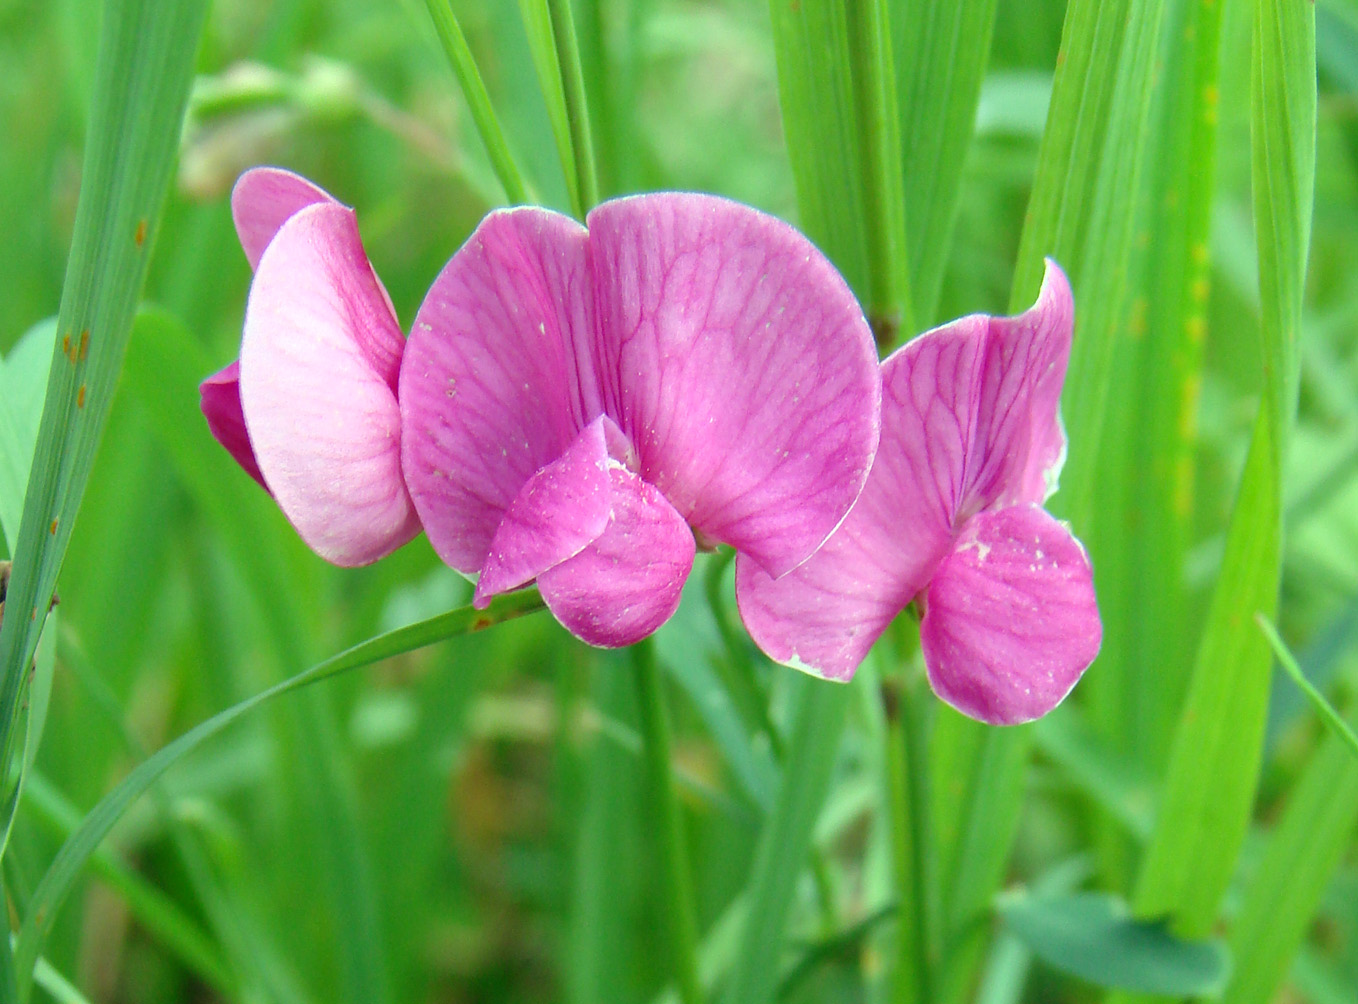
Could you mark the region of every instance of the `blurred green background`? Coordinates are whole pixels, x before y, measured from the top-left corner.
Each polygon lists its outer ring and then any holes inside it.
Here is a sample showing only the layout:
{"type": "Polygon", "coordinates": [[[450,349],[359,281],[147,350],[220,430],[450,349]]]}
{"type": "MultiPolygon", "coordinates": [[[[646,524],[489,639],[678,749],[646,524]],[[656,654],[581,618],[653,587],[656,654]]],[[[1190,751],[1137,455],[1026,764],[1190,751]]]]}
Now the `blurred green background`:
{"type": "MultiPolygon", "coordinates": [[[[644,818],[632,688],[615,655],[586,650],[542,615],[330,682],[249,720],[181,766],[117,828],[98,870],[61,913],[46,956],[94,1001],[617,1002],[647,1000],[662,990],[657,851],[644,818]]],[[[309,554],[264,495],[217,450],[196,411],[196,381],[234,357],[250,273],[231,226],[227,194],[242,169],[265,162],[297,169],[355,208],[369,254],[407,325],[434,275],[500,193],[422,6],[414,0],[235,0],[212,7],[174,189],[155,246],[146,295],[188,333],[135,339],[61,578],[58,664],[46,733],[5,864],[8,887],[30,889],[72,822],[142,756],[217,710],[349,643],[468,601],[471,589],[420,540],[372,568],[340,572],[309,554]]],[[[1354,695],[1358,603],[1358,3],[1319,5],[1321,92],[1316,208],[1304,330],[1302,411],[1290,458],[1282,627],[1312,675],[1341,703],[1354,695]]],[[[719,192],[796,221],[796,198],[781,129],[768,6],[759,0],[578,3],[589,80],[604,195],[672,187],[719,192]]],[[[100,13],[93,0],[0,1],[0,353],[56,310],[71,236],[100,13]]],[[[1212,209],[1212,291],[1198,417],[1185,621],[1202,613],[1259,394],[1258,301],[1249,198],[1249,14],[1228,5],[1223,40],[1217,197],[1212,209]]],[[[1064,4],[1050,0],[1001,0],[937,320],[1005,308],[1060,41],[1064,4]]],[[[729,740],[737,712],[707,704],[722,642],[703,597],[692,595],[658,642],[670,674],[701,927],[718,953],[732,898],[743,886],[757,836],[768,747],[729,740]]],[[[1020,884],[1091,851],[1102,794],[1126,793],[1135,812],[1150,811],[1150,772],[1166,750],[1066,755],[1040,741],[1009,880],[1020,884]]],[[[832,864],[832,899],[845,922],[874,918],[887,880],[872,823],[882,811],[872,748],[876,694],[858,683],[848,742],[816,839],[832,864]]],[[[520,162],[545,205],[567,209],[566,190],[516,4],[454,3],[520,162]]],[[[1351,840],[1282,999],[1325,1003],[1358,1000],[1358,858],[1351,840]]],[[[1272,705],[1268,757],[1246,864],[1323,733],[1297,694],[1281,682],[1272,705]]],[[[824,955],[785,989],[793,1001],[879,1000],[878,923],[824,955]]],[[[1050,1002],[1094,999],[1089,987],[1035,964],[1012,999],[1050,1002]]],[[[1149,405],[1115,375],[1115,424],[1136,425],[1149,405]]],[[[800,880],[794,942],[817,936],[814,888],[800,880]]],[[[1110,472],[1099,500],[1117,513],[1133,472],[1110,472]]],[[[761,670],[778,721],[788,670],[761,670]]],[[[1156,253],[1141,240],[1138,268],[1156,253]]]]}

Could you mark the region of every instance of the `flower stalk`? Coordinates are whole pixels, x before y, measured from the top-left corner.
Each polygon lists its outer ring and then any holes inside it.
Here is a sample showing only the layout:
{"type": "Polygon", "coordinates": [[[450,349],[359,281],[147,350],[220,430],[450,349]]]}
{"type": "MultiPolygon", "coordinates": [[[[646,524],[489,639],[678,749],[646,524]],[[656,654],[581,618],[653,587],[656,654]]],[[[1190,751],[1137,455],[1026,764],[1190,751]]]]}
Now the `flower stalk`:
{"type": "Polygon", "coordinates": [[[703,997],[698,977],[696,924],[692,896],[692,882],[680,809],[674,781],[670,734],[659,668],[652,640],[647,639],[631,647],[632,664],[638,692],[639,715],[644,744],[643,756],[656,836],[662,859],[662,878],[666,903],[665,914],[675,980],[680,1000],[685,1004],[701,1004],[703,997]]]}

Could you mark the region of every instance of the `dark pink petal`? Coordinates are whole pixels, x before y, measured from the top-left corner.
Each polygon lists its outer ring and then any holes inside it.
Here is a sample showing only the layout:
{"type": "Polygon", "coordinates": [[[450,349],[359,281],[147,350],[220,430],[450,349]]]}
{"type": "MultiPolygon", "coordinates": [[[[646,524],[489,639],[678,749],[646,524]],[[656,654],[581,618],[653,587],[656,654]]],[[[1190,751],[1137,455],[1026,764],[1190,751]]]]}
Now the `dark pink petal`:
{"type": "Polygon", "coordinates": [[[971,365],[975,341],[945,332],[933,337],[922,352],[898,352],[882,364],[883,396],[881,440],[868,483],[844,522],[819,551],[792,572],[776,580],[740,555],[737,559],[736,595],[742,619],[758,646],[774,660],[829,679],[848,680],[887,625],[927,584],[931,573],[953,544],[948,514],[952,497],[939,497],[940,488],[960,478],[965,423],[955,416],[957,383],[950,375],[971,365]]]}
{"type": "Polygon", "coordinates": [[[324,558],[342,566],[372,562],[412,538],[420,528],[402,480],[399,461],[400,416],[394,391],[404,338],[363,250],[352,211],[328,202],[299,211],[282,226],[260,260],[247,304],[240,360],[240,393],[244,416],[261,472],[281,508],[306,542],[324,558]]]}
{"type": "Polygon", "coordinates": [[[246,171],[237,181],[231,196],[232,214],[240,242],[252,269],[256,268],[266,247],[283,224],[293,215],[302,209],[317,203],[338,203],[322,189],[293,172],[269,167],[261,167],[246,171]]]}
{"type": "Polygon", "coordinates": [[[1073,301],[1068,281],[1059,267],[1048,258],[1043,285],[1035,306],[1015,317],[989,318],[984,363],[978,382],[976,406],[976,424],[967,466],[968,472],[962,516],[985,509],[1032,502],[1043,503],[1051,493],[1065,453],[1065,438],[1059,418],[1059,401],[1070,353],[1073,323],[1073,301]]]}
{"type": "Polygon", "coordinates": [[[813,552],[843,518],[865,482],[878,437],[879,370],[872,337],[854,297],[831,263],[793,227],[748,207],[704,194],[667,193],[614,200],[597,207],[589,216],[590,244],[600,316],[595,355],[605,407],[636,447],[642,477],[660,489],[681,515],[707,538],[731,544],[775,575],[785,574],[813,552]]]}
{"type": "Polygon", "coordinates": [[[602,647],[618,647],[632,644],[651,634],[675,612],[695,554],[694,537],[683,519],[656,488],[620,466],[611,468],[613,513],[607,528],[600,537],[575,556],[541,573],[537,582],[546,605],[567,629],[589,644],[602,647]]]}
{"type": "Polygon", "coordinates": [[[241,405],[239,385],[239,361],[233,361],[229,366],[205,379],[200,385],[200,406],[213,436],[225,448],[244,470],[263,487],[268,490],[261,473],[248,434],[241,405]]]}
{"type": "Polygon", "coordinates": [[[592,331],[593,311],[585,230],[567,217],[537,208],[519,208],[491,213],[440,273],[418,313],[402,366],[399,395],[404,429],[403,470],[416,507],[436,552],[451,566],[468,574],[482,568],[504,513],[531,476],[561,456],[585,424],[600,413],[583,411],[573,331],[592,331]]]}
{"type": "Polygon", "coordinates": [[[920,639],[931,685],[939,696],[965,714],[990,724],[1016,724],[1040,717],[1060,703],[1098,653],[1102,637],[1088,556],[1066,527],[1034,504],[981,513],[968,521],[955,549],[942,561],[927,591],[920,639]]]}
{"type": "Polygon", "coordinates": [[[495,534],[475,592],[475,606],[483,609],[494,595],[519,588],[548,569],[573,556],[601,535],[609,524],[612,492],[604,424],[607,420],[602,418],[590,424],[560,458],[532,475],[509,506],[495,534]]]}

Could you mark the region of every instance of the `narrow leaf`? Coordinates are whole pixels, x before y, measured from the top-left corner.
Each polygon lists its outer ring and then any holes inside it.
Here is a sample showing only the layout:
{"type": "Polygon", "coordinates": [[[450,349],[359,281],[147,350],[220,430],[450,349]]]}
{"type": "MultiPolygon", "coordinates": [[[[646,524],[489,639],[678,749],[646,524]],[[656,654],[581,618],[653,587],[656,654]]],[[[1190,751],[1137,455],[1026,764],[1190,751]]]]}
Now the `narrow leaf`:
{"type": "Polygon", "coordinates": [[[514,159],[469,46],[448,0],[425,0],[443,50],[448,58],[495,171],[511,204],[521,204],[533,201],[524,178],[514,159]]]}
{"type": "MultiPolygon", "coordinates": [[[[89,858],[120,817],[169,768],[238,719],[275,698],[339,674],[454,637],[478,631],[543,608],[535,589],[499,597],[488,609],[478,611],[466,606],[378,636],[344,651],[221,712],[171,742],[141,764],[95,806],[63,846],[32,895],[29,912],[20,927],[15,952],[17,972],[29,975],[53,924],[56,910],[62,905],[89,858]]],[[[20,987],[26,991],[26,979],[20,987]]]]}
{"type": "Polygon", "coordinates": [[[1230,946],[1237,965],[1222,1000],[1227,1004],[1265,1004],[1276,999],[1279,986],[1287,975],[1289,964],[1306,938],[1330,881],[1351,843],[1358,816],[1358,763],[1348,742],[1332,733],[1319,745],[1292,786],[1283,814],[1268,836],[1263,854],[1243,890],[1242,899],[1230,931],[1230,946]]]}
{"type": "MultiPolygon", "coordinates": [[[[9,614],[0,625],[0,745],[7,755],[13,748],[13,732],[22,684],[35,651],[101,433],[106,421],[175,155],[199,37],[206,14],[207,0],[165,4],[149,0],[109,0],[104,11],[81,190],[53,352],[53,362],[6,606],[9,614]]],[[[28,979],[35,952],[18,971],[20,981],[28,979]]]]}
{"type": "Polygon", "coordinates": [[[936,307],[951,243],[966,155],[969,150],[991,47],[997,0],[894,0],[890,9],[901,122],[904,191],[909,193],[906,258],[910,269],[910,286],[917,323],[924,328],[936,322],[936,307]]]}
{"type": "Polygon", "coordinates": [[[1260,0],[1255,16],[1252,107],[1253,183],[1260,276],[1265,390],[1227,536],[1225,553],[1171,755],[1157,828],[1137,885],[1134,904],[1140,917],[1172,916],[1177,931],[1194,937],[1210,931],[1248,827],[1261,758],[1271,659],[1263,636],[1245,628],[1249,617],[1276,610],[1281,554],[1283,457],[1296,403],[1297,350],[1314,186],[1316,103],[1314,9],[1308,0],[1260,0]]]}
{"type": "Polygon", "coordinates": [[[1282,668],[1311,703],[1321,719],[1336,737],[1358,757],[1358,737],[1335,709],[1305,676],[1295,658],[1282,640],[1273,624],[1262,613],[1256,613],[1255,620],[1282,668]]]}
{"type": "Polygon", "coordinates": [[[851,694],[849,687],[828,685],[821,681],[794,674],[787,681],[791,689],[791,729],[787,745],[788,755],[774,806],[761,834],[746,889],[748,908],[734,967],[727,984],[724,999],[731,1004],[765,1004],[773,998],[779,983],[789,913],[808,857],[815,823],[828,793],[851,694]]]}

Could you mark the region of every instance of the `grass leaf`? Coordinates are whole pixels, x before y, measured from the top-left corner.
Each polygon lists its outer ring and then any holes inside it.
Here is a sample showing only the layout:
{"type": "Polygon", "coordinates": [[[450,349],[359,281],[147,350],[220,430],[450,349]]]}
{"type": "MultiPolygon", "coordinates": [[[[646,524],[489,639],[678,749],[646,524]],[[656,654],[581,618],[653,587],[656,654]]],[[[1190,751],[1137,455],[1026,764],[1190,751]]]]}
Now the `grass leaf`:
{"type": "Polygon", "coordinates": [[[936,306],[951,243],[966,156],[970,146],[991,46],[997,0],[898,0],[890,5],[901,126],[904,190],[910,194],[906,219],[908,264],[916,324],[926,328],[936,322],[936,306]]]}
{"type": "Polygon", "coordinates": [[[1156,832],[1139,879],[1133,904],[1140,916],[1171,916],[1178,931],[1192,937],[1210,931],[1247,830],[1260,765],[1271,664],[1270,652],[1262,635],[1246,629],[1250,616],[1276,610],[1281,558],[1283,456],[1296,403],[1297,348],[1314,186],[1316,99],[1314,56],[1314,10],[1308,0],[1264,0],[1257,8],[1254,27],[1252,127],[1254,202],[1259,259],[1265,389],[1227,536],[1226,549],[1172,751],[1156,832]]]}
{"type": "Polygon", "coordinates": [[[836,686],[798,674],[789,674],[791,727],[786,746],[788,752],[775,802],[759,839],[745,891],[748,907],[735,964],[726,984],[724,999],[731,1004],[765,1004],[772,1000],[779,984],[789,913],[809,855],[815,823],[830,787],[851,694],[849,686],[836,686]]]}
{"type": "MultiPolygon", "coordinates": [[[[53,361],[6,606],[8,614],[0,628],[0,743],[8,761],[23,682],[38,642],[101,433],[107,419],[175,155],[199,37],[206,14],[207,0],[193,0],[167,5],[148,0],[109,0],[104,13],[80,197],[53,350],[53,361]]],[[[26,980],[34,955],[17,978],[26,980]]]]}
{"type": "MultiPolygon", "coordinates": [[[[123,813],[171,767],[203,743],[240,718],[277,697],[351,670],[442,641],[495,625],[543,608],[536,591],[530,590],[503,597],[483,611],[463,607],[364,641],[215,715],[168,744],[137,767],[88,813],[78,829],[70,836],[31,896],[30,911],[20,927],[15,953],[17,972],[29,975],[56,914],[88,860],[123,813]]],[[[21,974],[21,990],[27,981],[21,974]]]]}

